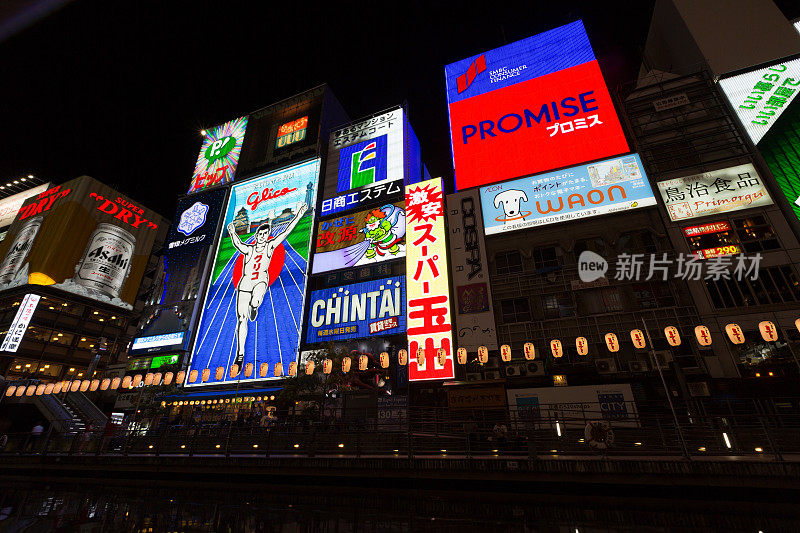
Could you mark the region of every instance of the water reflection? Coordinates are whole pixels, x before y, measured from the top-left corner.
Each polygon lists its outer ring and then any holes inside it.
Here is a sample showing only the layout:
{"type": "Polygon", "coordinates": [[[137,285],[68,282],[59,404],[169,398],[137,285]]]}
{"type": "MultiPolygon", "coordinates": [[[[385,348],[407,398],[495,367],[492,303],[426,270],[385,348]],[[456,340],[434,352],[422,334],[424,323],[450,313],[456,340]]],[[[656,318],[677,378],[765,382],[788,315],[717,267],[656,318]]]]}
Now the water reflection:
{"type": "Polygon", "coordinates": [[[202,532],[384,532],[450,531],[460,533],[475,531],[587,533],[618,531],[657,532],[687,531],[766,532],[794,530],[800,515],[790,502],[780,503],[728,502],[629,497],[615,497],[606,490],[600,492],[605,495],[571,494],[568,490],[561,494],[487,494],[322,486],[290,487],[221,485],[205,488],[181,483],[138,486],[133,481],[97,486],[58,483],[47,485],[0,478],[0,532],[86,531],[157,532],[181,531],[202,532]]]}

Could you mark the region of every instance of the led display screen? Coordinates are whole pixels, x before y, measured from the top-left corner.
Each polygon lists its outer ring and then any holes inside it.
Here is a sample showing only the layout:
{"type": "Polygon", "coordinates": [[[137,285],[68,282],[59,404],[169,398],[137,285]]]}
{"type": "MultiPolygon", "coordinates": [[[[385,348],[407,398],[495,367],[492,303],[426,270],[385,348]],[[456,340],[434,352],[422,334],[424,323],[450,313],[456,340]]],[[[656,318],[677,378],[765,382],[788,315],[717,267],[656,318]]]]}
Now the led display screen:
{"type": "Polygon", "coordinates": [[[308,125],[308,116],[303,117],[283,124],[279,127],[277,134],[275,148],[278,149],[301,141],[305,139],[308,125]]]}
{"type": "Polygon", "coordinates": [[[480,191],[485,231],[487,235],[613,213],[657,204],[651,190],[640,159],[636,153],[614,158],[484,187],[480,191]]]}
{"type": "Polygon", "coordinates": [[[256,371],[247,376],[242,371],[234,379],[228,370],[235,362],[242,370],[249,362],[257,370],[265,362],[271,370],[280,361],[285,369],[297,358],[305,291],[311,232],[313,222],[320,161],[316,159],[279,171],[270,173],[232,186],[214,259],[190,362],[190,370],[211,370],[207,383],[187,382],[187,387],[240,380],[274,379],[272,371],[264,378],[256,371]],[[222,380],[215,378],[218,366],[226,369],[222,380]]]}
{"type": "Polygon", "coordinates": [[[314,291],[311,293],[307,334],[307,343],[359,338],[375,335],[392,335],[406,332],[406,302],[405,275],[314,291]]]}
{"type": "Polygon", "coordinates": [[[800,86],[800,58],[778,62],[770,66],[720,79],[719,84],[748,135],[754,144],[758,144],[761,139],[776,122],[796,96],[800,86]]]}
{"type": "Polygon", "coordinates": [[[344,202],[351,205],[347,208],[357,207],[361,195],[353,195],[359,190],[366,188],[381,188],[370,200],[380,200],[381,194],[388,194],[388,183],[404,179],[404,124],[405,120],[403,110],[399,108],[332,132],[330,137],[323,199],[341,199],[331,203],[331,206],[344,202]]]}
{"type": "Polygon", "coordinates": [[[27,199],[33,196],[43,192],[49,189],[52,184],[46,183],[0,200],[0,228],[10,225],[16,216],[20,208],[27,199]]]}
{"type": "Polygon", "coordinates": [[[455,375],[449,287],[449,272],[447,256],[443,187],[441,177],[412,185],[406,185],[407,229],[409,246],[406,257],[407,293],[408,307],[409,381],[445,379],[452,379],[455,375]],[[445,360],[441,362],[438,357],[438,349],[444,349],[445,360]],[[416,354],[420,348],[424,354],[424,361],[419,361],[416,354]]]}
{"type": "Polygon", "coordinates": [[[362,266],[405,257],[406,249],[405,239],[406,225],[404,202],[400,201],[393,204],[387,204],[368,210],[358,212],[319,222],[315,251],[313,258],[313,274],[345,268],[362,266]]]}
{"type": "Polygon", "coordinates": [[[784,196],[797,218],[800,219],[800,101],[793,103],[772,129],[764,136],[757,147],[761,153],[784,196]]]}
{"type": "Polygon", "coordinates": [[[162,222],[161,216],[86,175],[29,198],[22,206],[5,239],[0,245],[0,290],[27,284],[43,285],[128,309],[132,309],[155,240],[162,222]]]}
{"type": "Polygon", "coordinates": [[[232,182],[235,174],[241,152],[248,121],[248,117],[242,117],[207,130],[195,167],[190,187],[188,192],[193,193],[207,188],[232,182]]]}
{"type": "Polygon", "coordinates": [[[445,66],[446,90],[457,189],[473,187],[626,152],[629,148],[581,20],[445,66]]]}
{"type": "Polygon", "coordinates": [[[717,215],[749,208],[773,204],[761,178],[752,164],[746,164],[694,175],[657,182],[657,187],[671,220],[676,221],[711,215],[717,215]]]}

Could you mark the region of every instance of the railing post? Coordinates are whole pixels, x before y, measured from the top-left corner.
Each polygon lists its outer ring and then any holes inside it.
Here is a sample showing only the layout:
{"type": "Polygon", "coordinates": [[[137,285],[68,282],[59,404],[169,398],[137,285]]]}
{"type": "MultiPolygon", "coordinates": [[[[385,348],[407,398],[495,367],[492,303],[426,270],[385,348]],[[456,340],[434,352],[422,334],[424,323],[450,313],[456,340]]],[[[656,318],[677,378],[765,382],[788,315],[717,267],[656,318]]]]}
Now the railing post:
{"type": "Polygon", "coordinates": [[[773,453],[773,455],[776,461],[783,461],[783,458],[775,443],[772,438],[767,425],[764,422],[763,416],[759,416],[760,423],[763,429],[768,442],[773,453]]]}

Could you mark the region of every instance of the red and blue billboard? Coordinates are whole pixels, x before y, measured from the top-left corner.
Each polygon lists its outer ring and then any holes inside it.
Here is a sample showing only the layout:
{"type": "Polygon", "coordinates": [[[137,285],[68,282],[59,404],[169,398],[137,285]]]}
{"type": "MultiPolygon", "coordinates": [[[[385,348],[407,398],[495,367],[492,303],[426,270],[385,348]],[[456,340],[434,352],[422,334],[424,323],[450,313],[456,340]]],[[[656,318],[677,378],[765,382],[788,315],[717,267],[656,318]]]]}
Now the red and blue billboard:
{"type": "Polygon", "coordinates": [[[445,67],[451,138],[457,189],[465,189],[628,152],[628,145],[598,64],[581,20],[450,64],[445,67]]]}

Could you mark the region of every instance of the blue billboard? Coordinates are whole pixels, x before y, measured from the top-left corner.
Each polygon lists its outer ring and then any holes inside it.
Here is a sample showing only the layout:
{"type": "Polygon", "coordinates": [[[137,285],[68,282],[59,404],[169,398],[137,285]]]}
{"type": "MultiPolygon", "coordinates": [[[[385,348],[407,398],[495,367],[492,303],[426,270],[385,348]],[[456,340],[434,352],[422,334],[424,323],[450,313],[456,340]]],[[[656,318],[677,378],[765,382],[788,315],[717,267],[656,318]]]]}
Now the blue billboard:
{"type": "Polygon", "coordinates": [[[485,231],[489,235],[578,219],[656,205],[656,201],[638,155],[634,153],[587,164],[539,174],[494,185],[481,187],[480,192],[485,231]]]}
{"type": "Polygon", "coordinates": [[[319,290],[311,292],[307,339],[308,343],[360,338],[376,335],[392,335],[406,332],[406,296],[405,275],[319,290]]]}

